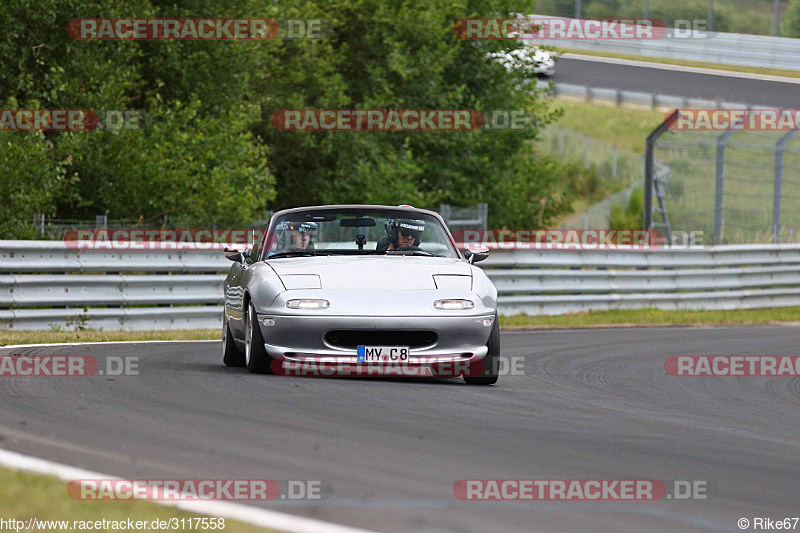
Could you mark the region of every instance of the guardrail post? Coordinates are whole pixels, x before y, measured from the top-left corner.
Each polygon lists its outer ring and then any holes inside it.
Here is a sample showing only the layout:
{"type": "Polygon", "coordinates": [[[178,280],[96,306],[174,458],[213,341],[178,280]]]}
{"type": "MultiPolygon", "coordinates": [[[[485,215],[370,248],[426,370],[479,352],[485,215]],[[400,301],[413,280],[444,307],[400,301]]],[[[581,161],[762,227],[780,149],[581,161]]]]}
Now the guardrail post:
{"type": "Polygon", "coordinates": [[[782,194],[783,174],[784,150],[787,144],[799,133],[797,129],[789,132],[782,136],[776,144],[775,151],[774,180],[773,209],[773,224],[772,226],[773,242],[777,244],[780,240],[781,224],[782,194]]]}

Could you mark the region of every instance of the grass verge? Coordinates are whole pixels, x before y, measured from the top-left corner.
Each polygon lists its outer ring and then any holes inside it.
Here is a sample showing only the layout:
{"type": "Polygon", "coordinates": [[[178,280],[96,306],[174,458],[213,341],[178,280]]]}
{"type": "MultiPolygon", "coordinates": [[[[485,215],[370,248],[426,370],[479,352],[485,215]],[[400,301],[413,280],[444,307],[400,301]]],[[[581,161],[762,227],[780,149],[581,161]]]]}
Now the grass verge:
{"type": "MultiPolygon", "coordinates": [[[[653,309],[599,311],[555,316],[534,316],[520,315],[500,317],[501,328],[597,327],[627,325],[655,326],[702,325],[741,325],[800,324],[800,307],[786,307],[728,311],[665,311],[653,309]]],[[[200,329],[195,330],[115,332],[97,331],[66,332],[34,331],[26,331],[0,332],[0,345],[15,344],[53,344],[73,342],[99,342],[149,340],[219,340],[219,331],[215,330],[200,329]]]]}
{"type": "Polygon", "coordinates": [[[654,309],[600,311],[556,316],[537,316],[517,315],[500,318],[501,327],[510,328],[562,328],[620,326],[687,326],[698,325],[702,326],[723,325],[800,325],[800,307],[787,307],[729,311],[665,311],[654,309]]]}
{"type": "MultiPolygon", "coordinates": [[[[13,518],[26,522],[33,517],[39,520],[68,521],[68,527],[64,528],[54,524],[49,527],[33,528],[42,531],[77,531],[74,521],[96,521],[100,520],[126,522],[127,520],[148,522],[147,530],[152,530],[149,525],[154,520],[186,519],[207,517],[144,501],[91,501],[73,500],[67,493],[67,482],[54,477],[5,468],[0,468],[0,516],[6,520],[13,518]]],[[[268,533],[275,530],[264,529],[224,518],[224,532],[229,533],[262,532],[268,533]]],[[[91,528],[95,531],[112,531],[112,529],[91,528]]],[[[178,528],[186,531],[191,528],[178,528]]]]}
{"type": "Polygon", "coordinates": [[[559,48],[560,52],[577,54],[598,57],[605,57],[674,65],[703,68],[753,74],[768,75],[795,78],[800,78],[800,71],[778,69],[762,67],[755,67],[732,65],[665,58],[645,56],[632,54],[616,53],[588,50],[565,48],[559,48]]]}
{"type": "Polygon", "coordinates": [[[592,137],[634,152],[643,155],[645,146],[645,139],[666,117],[664,112],[658,110],[638,109],[574,101],[566,99],[556,99],[553,104],[553,108],[560,108],[564,110],[563,116],[559,118],[556,124],[568,130],[592,137]]]}
{"type": "Polygon", "coordinates": [[[137,331],[106,331],[94,330],[72,331],[14,331],[0,330],[0,346],[12,344],[40,344],[82,342],[140,341],[147,340],[221,340],[221,330],[211,329],[193,329],[191,330],[137,331]]]}

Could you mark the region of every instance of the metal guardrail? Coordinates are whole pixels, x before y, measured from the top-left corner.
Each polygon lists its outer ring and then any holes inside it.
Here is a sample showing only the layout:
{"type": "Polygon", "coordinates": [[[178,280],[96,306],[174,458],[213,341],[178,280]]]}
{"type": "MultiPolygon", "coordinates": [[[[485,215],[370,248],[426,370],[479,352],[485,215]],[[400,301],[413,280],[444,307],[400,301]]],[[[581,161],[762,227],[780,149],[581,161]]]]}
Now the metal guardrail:
{"type": "MultiPolygon", "coordinates": [[[[638,39],[616,40],[603,39],[589,40],[569,39],[553,40],[537,39],[531,43],[567,48],[590,50],[627,54],[744,66],[766,67],[787,70],[800,70],[800,39],[791,38],[716,32],[709,33],[701,32],[687,32],[680,38],[675,37],[675,29],[667,28],[665,37],[657,39],[638,39]]],[[[530,18],[557,18],[534,15],[530,18]]]]}
{"type": "MultiPolygon", "coordinates": [[[[612,250],[590,250],[551,244],[536,248],[526,243],[498,244],[482,265],[498,289],[500,314],[552,315],[592,310],[649,308],[670,309],[738,309],[762,307],[800,306],[800,245],[759,245],[694,248],[633,249],[621,246],[612,250]]],[[[85,327],[113,330],[220,328],[223,281],[230,262],[223,258],[220,245],[204,245],[203,250],[186,244],[183,250],[120,251],[73,249],[63,242],[41,241],[0,241],[0,328],[13,330],[85,327]]]]}
{"type": "MultiPolygon", "coordinates": [[[[568,96],[588,101],[599,100],[619,104],[634,104],[652,108],[685,109],[766,109],[770,107],[743,103],[661,94],[610,88],[603,88],[590,86],[553,82],[550,93],[555,96],[568,96]]],[[[545,80],[531,80],[537,88],[541,86],[546,87],[551,83],[545,80]]]]}

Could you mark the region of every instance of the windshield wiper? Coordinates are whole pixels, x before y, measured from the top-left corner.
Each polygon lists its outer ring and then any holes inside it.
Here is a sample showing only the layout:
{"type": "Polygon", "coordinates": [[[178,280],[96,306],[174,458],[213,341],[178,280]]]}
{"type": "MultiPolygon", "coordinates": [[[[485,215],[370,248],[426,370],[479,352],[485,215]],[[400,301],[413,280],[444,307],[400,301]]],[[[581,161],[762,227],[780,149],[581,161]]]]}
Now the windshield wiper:
{"type": "Polygon", "coordinates": [[[443,257],[443,256],[436,254],[431,253],[423,250],[386,250],[384,253],[387,255],[405,255],[416,256],[416,255],[432,257],[443,257]]]}
{"type": "Polygon", "coordinates": [[[279,252],[271,254],[266,259],[280,258],[291,257],[310,257],[315,256],[330,255],[328,254],[324,254],[312,253],[301,251],[291,251],[287,252],[279,252]]]}

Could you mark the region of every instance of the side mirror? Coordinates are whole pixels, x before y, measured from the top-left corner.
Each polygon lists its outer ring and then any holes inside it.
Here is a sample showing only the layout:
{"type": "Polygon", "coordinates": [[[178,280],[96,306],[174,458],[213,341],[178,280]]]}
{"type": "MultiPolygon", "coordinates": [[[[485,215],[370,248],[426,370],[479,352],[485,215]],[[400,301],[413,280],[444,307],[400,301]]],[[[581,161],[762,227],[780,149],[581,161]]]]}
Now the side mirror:
{"type": "Polygon", "coordinates": [[[246,255],[244,252],[226,247],[224,251],[225,258],[231,261],[240,263],[244,263],[246,255]]]}
{"type": "Polygon", "coordinates": [[[489,248],[484,246],[472,246],[471,248],[464,251],[464,254],[470,264],[473,264],[484,260],[489,257],[489,248]]]}

